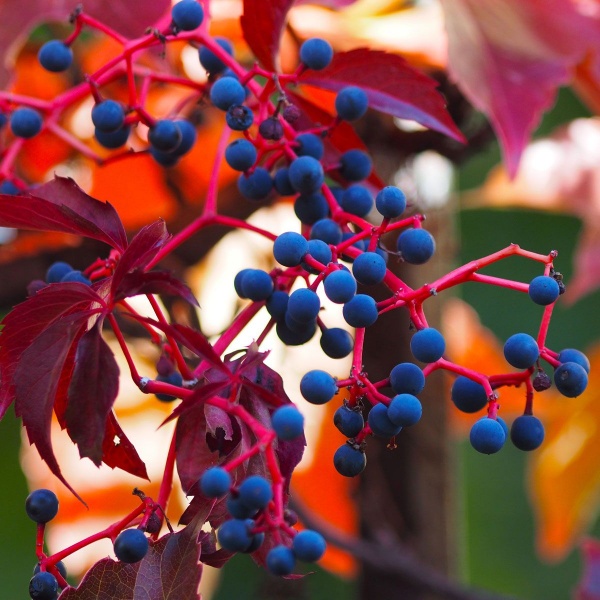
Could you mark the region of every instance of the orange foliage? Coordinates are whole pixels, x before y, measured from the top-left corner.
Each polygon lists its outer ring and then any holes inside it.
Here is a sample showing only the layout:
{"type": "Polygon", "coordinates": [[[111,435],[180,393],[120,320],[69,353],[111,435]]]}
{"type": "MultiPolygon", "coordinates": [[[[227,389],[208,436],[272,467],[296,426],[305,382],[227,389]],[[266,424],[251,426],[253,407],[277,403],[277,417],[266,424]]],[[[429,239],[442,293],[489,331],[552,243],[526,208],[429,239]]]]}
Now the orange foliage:
{"type": "MultiPolygon", "coordinates": [[[[336,397],[336,402],[331,402],[323,407],[325,413],[321,421],[321,428],[314,449],[314,457],[308,469],[299,469],[295,471],[292,480],[292,498],[299,498],[306,507],[326,523],[348,535],[358,535],[358,512],[351,496],[356,487],[356,480],[339,476],[333,465],[333,454],[343,442],[343,437],[331,428],[334,413],[343,398],[336,397]]],[[[330,544],[320,564],[342,576],[349,577],[356,574],[356,562],[352,556],[330,544]]]]}

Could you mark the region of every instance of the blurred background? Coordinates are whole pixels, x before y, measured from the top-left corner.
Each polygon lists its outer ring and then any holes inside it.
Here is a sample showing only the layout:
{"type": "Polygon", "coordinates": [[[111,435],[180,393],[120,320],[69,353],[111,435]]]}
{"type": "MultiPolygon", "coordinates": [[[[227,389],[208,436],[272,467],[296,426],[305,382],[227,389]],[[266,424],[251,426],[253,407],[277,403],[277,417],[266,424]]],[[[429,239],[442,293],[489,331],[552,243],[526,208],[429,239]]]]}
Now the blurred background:
{"type": "MultiPolygon", "coordinates": [[[[307,525],[320,527],[338,543],[308,578],[288,582],[268,576],[246,556],[235,557],[222,570],[205,569],[202,587],[205,600],[258,599],[484,598],[454,586],[453,582],[524,600],[563,600],[570,597],[585,571],[596,573],[592,555],[581,551],[582,539],[600,534],[596,520],[600,498],[598,373],[600,357],[599,291],[600,123],[593,115],[599,97],[575,79],[562,87],[528,142],[524,136],[517,175],[512,180],[502,165],[518,159],[506,139],[506,124],[493,109],[485,115],[473,107],[472,90],[451,78],[442,8],[438,2],[363,1],[294,7],[283,40],[281,61],[284,71],[296,67],[298,42],[314,35],[326,36],[339,51],[367,44],[399,53],[438,81],[450,113],[470,143],[465,146],[414,124],[370,111],[356,126],[383,180],[403,188],[414,211],[427,213],[426,227],[435,235],[439,247],[431,266],[391,265],[412,284],[424,283],[458,265],[495,252],[513,242],[541,254],[558,249],[556,265],[568,288],[554,311],[547,344],[554,350],[573,347],[586,351],[593,365],[589,389],[577,399],[563,398],[552,389],[536,395],[535,412],[547,428],[544,445],[530,456],[508,445],[495,456],[478,455],[468,444],[468,429],[478,415],[458,415],[449,398],[450,379],[438,373],[428,379],[424,395],[424,420],[400,436],[395,451],[376,438],[368,443],[368,468],[358,481],[345,481],[333,471],[330,457],[343,440],[330,421],[335,407],[306,406],[296,390],[301,374],[317,366],[343,378],[349,366],[342,361],[324,362],[312,346],[285,349],[269,337],[270,365],[282,373],[288,394],[307,416],[308,449],[293,481],[292,500],[307,525]]],[[[6,598],[23,597],[34,563],[35,525],[25,517],[24,500],[30,488],[51,487],[61,494],[61,513],[49,529],[49,544],[55,551],[135,506],[129,490],[140,483],[113,471],[78,462],[76,449],[57,428],[53,440],[66,477],[90,504],[89,513],[58,487],[37,455],[21,443],[20,425],[11,409],[0,423],[0,466],[4,492],[0,497],[0,586],[6,598]]],[[[130,232],[159,217],[165,218],[175,233],[197,213],[205,197],[211,165],[207,158],[216,146],[223,116],[205,108],[191,112],[203,144],[172,169],[162,169],[146,153],[98,166],[48,132],[25,143],[16,165],[20,181],[30,184],[50,179],[53,173],[72,176],[91,195],[114,204],[130,232]]],[[[504,372],[503,341],[517,331],[536,335],[542,311],[523,294],[470,282],[425,304],[429,321],[444,330],[451,359],[486,373],[504,372]]],[[[258,244],[255,237],[216,229],[183,246],[165,265],[188,279],[203,308],[196,317],[207,335],[216,335],[240,308],[231,281],[240,266],[269,266],[269,245],[258,244]]],[[[11,48],[8,87],[12,92],[50,98],[64,90],[83,72],[92,72],[119,49],[103,36],[88,34],[76,43],[77,70],[60,75],[43,72],[34,57],[44,40],[67,35],[70,29],[49,14],[47,23],[35,25],[26,39],[13,40],[5,30],[1,43],[11,48]]],[[[62,259],[83,268],[106,250],[64,235],[5,232],[0,253],[0,304],[4,312],[25,297],[27,282],[42,277],[51,262],[62,259]]],[[[162,470],[160,447],[170,432],[155,430],[169,410],[151,402],[123,379],[118,404],[119,420],[149,466],[152,484],[142,488],[151,495],[162,470]]],[[[386,377],[394,365],[407,359],[408,319],[395,313],[393,319],[381,319],[367,334],[366,371],[375,379],[386,377]]],[[[290,202],[239,206],[234,172],[224,166],[220,173],[220,209],[250,219],[275,232],[294,227],[290,202]]],[[[250,56],[238,25],[239,2],[213,2],[213,33],[232,38],[240,61],[250,56]]],[[[487,268],[486,273],[525,282],[542,272],[538,263],[512,258],[487,268]]],[[[171,44],[165,58],[170,68],[198,81],[204,76],[186,44],[171,44]]],[[[84,143],[90,143],[89,102],[64,115],[68,126],[84,143]]],[[[509,422],[523,412],[524,390],[501,390],[501,413],[509,422]]],[[[149,94],[148,109],[156,115],[178,100],[178,91],[159,86],[149,94]]],[[[90,561],[110,554],[110,545],[99,545],[65,563],[72,574],[80,573],[90,561]]],[[[136,357],[151,375],[157,355],[142,339],[135,346],[136,357]]],[[[520,25],[513,3],[506,1],[504,26],[520,25]]],[[[175,522],[186,502],[180,494],[168,512],[175,522]]],[[[113,98],[126,93],[123,83],[116,81],[108,92],[113,98]]],[[[145,132],[139,127],[131,144],[143,146],[145,132]]],[[[249,330],[239,347],[253,339],[249,330]]]]}

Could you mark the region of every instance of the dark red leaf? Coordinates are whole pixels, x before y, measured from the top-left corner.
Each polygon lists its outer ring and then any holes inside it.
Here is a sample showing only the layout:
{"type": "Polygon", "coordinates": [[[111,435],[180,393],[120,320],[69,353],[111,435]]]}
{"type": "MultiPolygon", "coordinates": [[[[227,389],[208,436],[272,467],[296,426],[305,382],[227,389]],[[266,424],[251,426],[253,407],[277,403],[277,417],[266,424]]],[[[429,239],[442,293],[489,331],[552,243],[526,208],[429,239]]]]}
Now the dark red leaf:
{"type": "Polygon", "coordinates": [[[75,234],[99,240],[121,251],[127,246],[127,240],[123,226],[115,209],[108,203],[97,200],[84,193],[71,178],[57,177],[51,181],[38,187],[27,195],[19,196],[16,200],[14,196],[0,195],[0,226],[41,231],[55,231],[75,234]]]}
{"type": "Polygon", "coordinates": [[[53,452],[51,440],[51,425],[52,413],[61,380],[71,374],[72,366],[67,361],[73,357],[71,349],[87,325],[87,321],[93,312],[89,310],[67,316],[54,322],[35,338],[23,353],[14,374],[14,384],[16,393],[15,414],[22,419],[30,443],[35,445],[41,457],[48,465],[53,474],[58,478],[79,498],[63,477],[59,466],[53,452]]]}
{"type": "Polygon", "coordinates": [[[201,557],[203,563],[216,568],[222,568],[234,555],[234,553],[227,551],[222,548],[217,551],[216,544],[216,536],[214,531],[206,532],[207,531],[202,531],[199,537],[201,544],[201,557]]]}
{"type": "Polygon", "coordinates": [[[227,381],[219,381],[212,383],[207,383],[197,388],[191,396],[183,400],[165,420],[162,424],[172,421],[174,419],[187,414],[187,412],[192,410],[204,404],[208,398],[216,395],[227,386],[227,381]]]}
{"type": "Polygon", "coordinates": [[[205,359],[209,362],[216,368],[227,373],[227,368],[208,340],[199,332],[188,327],[178,324],[166,324],[147,318],[131,314],[132,317],[141,322],[145,322],[162,331],[193,352],[198,356],[205,359]]]}
{"type": "MultiPolygon", "coordinates": [[[[351,149],[360,149],[368,153],[367,148],[352,126],[346,122],[342,120],[324,140],[324,159],[326,164],[334,165],[339,162],[341,154],[351,149]]],[[[312,128],[315,124],[329,124],[333,119],[332,115],[306,97],[292,91],[288,91],[288,96],[298,108],[302,111],[300,119],[295,124],[299,130],[312,128]]],[[[386,185],[374,170],[367,180],[378,190],[386,185]]],[[[335,172],[328,173],[332,178],[336,178],[335,172]]]]}
{"type": "Polygon", "coordinates": [[[198,302],[191,291],[188,286],[168,272],[164,271],[158,271],[146,272],[138,269],[123,276],[113,291],[114,294],[113,301],[118,301],[127,297],[142,294],[160,294],[175,295],[184,299],[192,305],[198,306],[198,302]]]}
{"type": "Polygon", "coordinates": [[[121,257],[114,271],[112,284],[113,294],[115,289],[119,286],[122,278],[131,271],[144,268],[156,254],[163,245],[169,239],[170,235],[167,231],[165,222],[162,219],[142,228],[134,237],[121,257]]]}
{"type": "Polygon", "coordinates": [[[37,294],[14,308],[2,321],[3,328],[0,337],[0,378],[2,382],[0,389],[0,419],[12,402],[15,396],[13,381],[14,372],[24,351],[41,332],[60,317],[86,308],[91,304],[97,302],[102,303],[101,298],[88,286],[78,283],[67,283],[48,286],[40,290],[37,294]]]}
{"type": "Polygon", "coordinates": [[[200,543],[198,539],[202,522],[195,521],[177,533],[169,533],[150,546],[147,554],[140,562],[132,564],[117,562],[110,558],[103,559],[94,565],[86,574],[77,589],[69,588],[60,596],[61,600],[100,600],[105,599],[154,600],[199,600],[198,587],[200,582],[202,567],[199,561],[200,555],[200,543]]]}
{"type": "Polygon", "coordinates": [[[205,415],[207,428],[207,432],[211,434],[213,437],[217,437],[217,431],[221,429],[224,433],[224,440],[233,440],[233,428],[230,417],[227,412],[220,408],[206,403],[205,408],[205,415]]]}
{"type": "Polygon", "coordinates": [[[135,448],[121,428],[112,410],[107,418],[102,450],[103,451],[102,460],[106,465],[112,468],[119,468],[140,478],[149,479],[145,465],[139,456],[135,448]]]}
{"type": "Polygon", "coordinates": [[[65,419],[69,436],[77,444],[80,456],[89,458],[99,467],[103,457],[103,445],[108,417],[118,393],[119,381],[119,369],[113,354],[101,334],[101,322],[98,321],[95,326],[85,333],[79,341],[74,369],[68,391],[68,398],[65,419]]]}
{"type": "Polygon", "coordinates": [[[306,70],[299,78],[299,82],[335,91],[350,85],[361,87],[367,93],[370,108],[401,118],[414,120],[426,127],[443,133],[456,140],[464,142],[465,138],[451,119],[446,109],[443,96],[436,90],[437,82],[415,69],[402,57],[381,51],[361,48],[335,54],[331,65],[322,71],[306,70]]]}
{"type": "Polygon", "coordinates": [[[266,70],[273,71],[279,71],[279,65],[278,54],[281,36],[285,25],[288,12],[294,4],[294,0],[270,0],[266,2],[262,0],[243,0],[243,13],[240,20],[244,38],[255,56],[266,70]]]}

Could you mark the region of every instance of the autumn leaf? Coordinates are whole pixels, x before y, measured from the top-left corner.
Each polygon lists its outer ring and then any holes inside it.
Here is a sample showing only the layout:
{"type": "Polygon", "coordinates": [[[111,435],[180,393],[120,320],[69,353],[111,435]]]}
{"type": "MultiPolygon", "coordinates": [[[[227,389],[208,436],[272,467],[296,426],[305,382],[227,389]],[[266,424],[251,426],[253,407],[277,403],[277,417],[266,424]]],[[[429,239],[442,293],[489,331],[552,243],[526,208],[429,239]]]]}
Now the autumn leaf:
{"type": "Polygon", "coordinates": [[[537,0],[526,2],[515,0],[442,0],[449,46],[449,72],[473,105],[487,115],[500,139],[508,172],[512,177],[516,174],[523,150],[544,111],[553,104],[558,87],[570,81],[577,64],[582,61],[587,51],[597,52],[600,27],[598,19],[584,14],[577,3],[570,0],[537,0]]]}
{"type": "Polygon", "coordinates": [[[96,600],[100,598],[127,598],[133,600],[199,600],[198,587],[200,582],[202,567],[199,562],[200,554],[200,546],[198,539],[202,523],[196,520],[180,531],[168,534],[159,539],[157,543],[151,544],[147,554],[141,561],[133,564],[118,562],[110,558],[106,558],[96,563],[86,574],[78,587],[65,590],[60,596],[60,600],[96,600]]]}
{"type": "Polygon", "coordinates": [[[359,86],[367,93],[370,108],[401,118],[414,120],[424,126],[444,134],[458,141],[464,141],[464,137],[453,122],[447,112],[443,96],[436,90],[438,83],[414,68],[402,57],[389,53],[362,48],[337,53],[328,67],[320,71],[307,70],[299,77],[299,82],[326,89],[337,91],[347,86],[359,86]]]}
{"type": "Polygon", "coordinates": [[[517,177],[511,180],[507,171],[500,167],[493,170],[481,188],[463,194],[461,200],[464,207],[491,206],[524,206],[531,209],[566,213],[579,217],[582,222],[582,229],[573,258],[574,275],[568,283],[568,292],[564,297],[566,302],[573,303],[600,286],[600,181],[597,176],[600,169],[600,121],[596,118],[582,118],[556,130],[552,135],[535,141],[525,149],[521,168],[517,177]]]}

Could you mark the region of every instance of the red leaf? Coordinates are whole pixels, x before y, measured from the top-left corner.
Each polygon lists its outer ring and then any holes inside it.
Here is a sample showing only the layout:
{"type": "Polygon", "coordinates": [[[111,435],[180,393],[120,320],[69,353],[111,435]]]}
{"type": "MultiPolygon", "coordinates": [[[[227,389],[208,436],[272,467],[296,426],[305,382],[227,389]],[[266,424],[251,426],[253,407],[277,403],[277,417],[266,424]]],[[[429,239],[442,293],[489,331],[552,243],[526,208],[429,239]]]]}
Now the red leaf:
{"type": "MultiPolygon", "coordinates": [[[[78,0],[28,0],[26,11],[21,0],[3,0],[2,7],[2,19],[0,23],[0,56],[8,56],[10,47],[21,35],[28,33],[33,26],[47,20],[55,20],[66,24],[69,13],[82,3],[78,0]]],[[[157,19],[167,11],[170,4],[170,0],[129,0],[125,2],[106,2],[106,0],[85,0],[85,12],[107,24],[122,34],[128,36],[142,35],[147,27],[154,24],[157,19]]],[[[3,62],[0,66],[0,85],[4,85],[9,78],[3,62]]]]}
{"type": "Polygon", "coordinates": [[[122,251],[127,245],[126,235],[118,214],[110,204],[97,200],[86,194],[69,178],[55,177],[55,179],[38,187],[27,195],[19,196],[16,200],[14,196],[0,195],[0,226],[41,231],[54,231],[79,235],[99,240],[122,251]]]}
{"type": "Polygon", "coordinates": [[[14,308],[2,321],[3,328],[0,337],[0,378],[3,384],[0,388],[0,419],[14,400],[15,392],[13,381],[13,375],[23,353],[36,337],[57,319],[68,314],[84,309],[92,303],[102,301],[92,288],[78,283],[67,283],[58,285],[50,285],[42,289],[34,296],[14,308]]]}
{"type": "Polygon", "coordinates": [[[198,538],[202,523],[197,520],[178,532],[167,534],[151,545],[146,555],[140,562],[132,564],[117,562],[110,558],[103,559],[94,565],[86,574],[77,589],[69,588],[60,596],[61,600],[87,600],[110,599],[149,600],[199,600],[198,587],[200,582],[202,567],[199,561],[200,555],[200,545],[198,538]]]}
{"type": "Polygon", "coordinates": [[[573,596],[574,600],[600,600],[600,543],[597,539],[589,538],[582,542],[581,547],[581,551],[583,559],[583,573],[573,596]]]}
{"type": "Polygon", "coordinates": [[[113,278],[112,289],[115,290],[119,285],[126,273],[138,269],[143,269],[150,261],[169,238],[170,236],[167,231],[165,222],[160,220],[141,228],[131,241],[122,255],[114,271],[113,278]]]}
{"type": "MultiPolygon", "coordinates": [[[[341,154],[351,149],[360,149],[368,153],[367,148],[352,126],[342,120],[324,140],[324,159],[327,164],[336,165],[339,161],[341,154]]],[[[317,124],[328,124],[333,120],[333,116],[319,106],[300,94],[288,90],[288,96],[304,113],[296,123],[296,127],[300,130],[310,128],[317,124]]],[[[385,184],[373,169],[367,180],[377,189],[383,188],[385,184]]],[[[335,180],[342,178],[334,172],[327,173],[335,180]]]]}
{"type": "Polygon", "coordinates": [[[448,36],[450,72],[473,105],[489,117],[501,141],[506,165],[511,176],[515,175],[523,149],[543,112],[553,104],[557,89],[571,79],[571,70],[591,47],[598,44],[598,22],[596,18],[586,16],[577,3],[570,0],[532,0],[525,2],[518,0],[463,0],[459,2],[442,0],[448,36]]]}
{"type": "Polygon", "coordinates": [[[113,289],[114,296],[112,301],[116,302],[124,298],[142,294],[167,294],[179,296],[184,299],[192,305],[198,306],[198,303],[189,287],[171,274],[165,271],[159,271],[145,272],[142,270],[135,270],[135,271],[125,274],[113,289]]]}
{"type": "Polygon", "coordinates": [[[51,440],[51,421],[53,408],[61,381],[66,375],[70,375],[72,367],[67,360],[74,358],[71,349],[87,325],[88,318],[94,313],[90,310],[67,316],[54,322],[35,338],[23,353],[14,373],[14,383],[16,394],[15,411],[17,416],[21,417],[30,443],[35,445],[41,457],[48,465],[51,471],[79,498],[79,497],[63,477],[53,452],[51,440]]]}
{"type": "Polygon", "coordinates": [[[69,436],[78,445],[80,456],[89,458],[99,467],[103,457],[103,445],[108,417],[118,393],[119,381],[119,369],[113,354],[101,334],[101,324],[99,320],[95,326],[84,334],[78,344],[75,366],[68,391],[68,398],[65,419],[69,436]]]}
{"type": "Polygon", "coordinates": [[[131,314],[131,317],[139,321],[147,323],[171,336],[178,342],[193,352],[198,356],[203,358],[210,362],[216,368],[227,373],[227,369],[223,362],[210,343],[200,332],[185,326],[178,324],[167,324],[156,321],[152,319],[141,317],[138,315],[131,314]]]}
{"type": "Polygon", "coordinates": [[[278,54],[281,37],[288,13],[295,0],[270,0],[266,3],[262,0],[243,0],[243,13],[240,20],[244,38],[253,53],[266,70],[273,71],[279,71],[279,65],[278,54]]]}
{"type": "Polygon", "coordinates": [[[119,425],[112,410],[108,415],[102,449],[102,461],[108,466],[112,468],[119,468],[138,477],[149,480],[145,464],[139,456],[136,450],[119,425]]]}
{"type": "Polygon", "coordinates": [[[367,93],[370,108],[401,118],[413,120],[429,128],[443,133],[456,140],[464,142],[465,138],[453,122],[446,110],[443,96],[436,90],[437,82],[415,69],[402,57],[381,51],[361,48],[335,54],[331,65],[322,71],[307,70],[300,76],[299,81],[317,87],[336,91],[350,85],[361,87],[367,93]]]}

